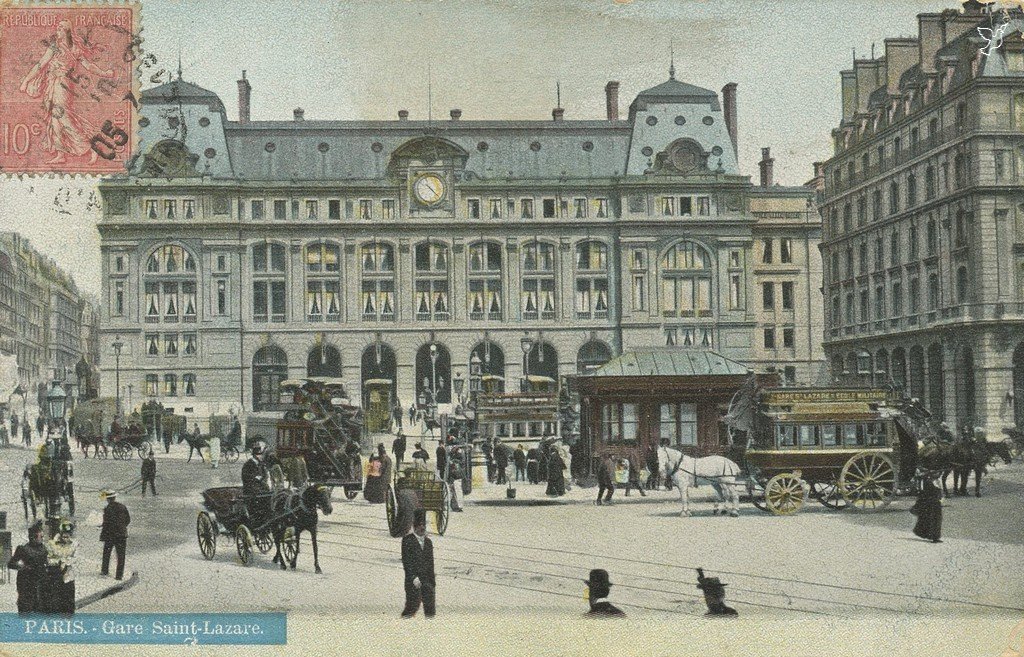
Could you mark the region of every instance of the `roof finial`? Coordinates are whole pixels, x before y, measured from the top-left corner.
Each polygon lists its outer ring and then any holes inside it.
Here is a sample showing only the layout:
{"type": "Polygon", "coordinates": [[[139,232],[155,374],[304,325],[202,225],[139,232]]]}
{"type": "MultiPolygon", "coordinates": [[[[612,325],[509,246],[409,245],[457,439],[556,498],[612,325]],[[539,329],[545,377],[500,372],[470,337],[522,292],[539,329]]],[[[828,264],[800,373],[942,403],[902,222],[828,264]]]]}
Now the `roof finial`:
{"type": "Polygon", "coordinates": [[[556,104],[557,108],[561,109],[560,92],[560,81],[556,81],[556,98],[557,102],[556,104]]]}
{"type": "Polygon", "coordinates": [[[177,71],[178,80],[182,80],[182,70],[181,49],[179,44],[178,62],[178,66],[177,71]]]}
{"type": "Polygon", "coordinates": [[[674,54],[674,39],[670,43],[670,59],[669,80],[675,80],[674,54]]]}

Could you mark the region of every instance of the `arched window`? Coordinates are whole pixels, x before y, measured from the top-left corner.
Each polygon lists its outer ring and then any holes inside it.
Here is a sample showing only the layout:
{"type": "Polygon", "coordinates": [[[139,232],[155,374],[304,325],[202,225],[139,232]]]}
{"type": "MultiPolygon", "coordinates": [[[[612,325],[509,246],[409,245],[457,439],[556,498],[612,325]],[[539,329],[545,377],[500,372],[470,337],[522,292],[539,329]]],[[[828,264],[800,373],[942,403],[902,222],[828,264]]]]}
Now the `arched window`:
{"type": "Polygon", "coordinates": [[[612,359],[611,349],[604,343],[597,340],[591,340],[582,346],[579,351],[577,357],[577,370],[579,374],[585,374],[594,371],[612,359]]]}
{"type": "Polygon", "coordinates": [[[337,348],[326,344],[320,344],[312,348],[309,353],[307,359],[307,377],[327,377],[340,378],[342,374],[341,356],[337,348]]]}
{"type": "Polygon", "coordinates": [[[469,272],[468,307],[471,320],[483,320],[500,321],[502,317],[502,261],[501,244],[494,242],[479,242],[469,246],[469,272]]]}
{"type": "Polygon", "coordinates": [[[261,242],[251,246],[251,256],[253,279],[253,321],[258,322],[285,322],[287,318],[286,309],[286,269],[285,246],[275,243],[261,242]]]}
{"type": "Polygon", "coordinates": [[[394,321],[396,317],[395,304],[395,269],[394,250],[391,245],[379,242],[363,244],[360,250],[360,257],[362,278],[361,283],[361,298],[362,320],[367,321],[394,321]]]}
{"type": "Polygon", "coordinates": [[[907,186],[906,190],[907,200],[907,207],[911,207],[917,204],[917,189],[916,176],[909,174],[907,180],[907,186]]]}
{"type": "Polygon", "coordinates": [[[447,321],[450,317],[449,278],[449,250],[446,245],[435,243],[420,243],[415,248],[415,259],[414,263],[415,287],[414,307],[416,319],[422,321],[447,321]]]}
{"type": "Polygon", "coordinates": [[[605,244],[595,241],[586,241],[578,244],[576,248],[576,319],[607,319],[609,304],[608,249],[605,244]]]}
{"type": "Polygon", "coordinates": [[[547,243],[534,242],[524,245],[522,251],[522,302],[521,307],[523,319],[529,320],[542,319],[554,319],[556,315],[555,278],[554,266],[555,258],[555,246],[547,243]]]}
{"type": "Polygon", "coordinates": [[[162,245],[151,252],[148,258],[144,278],[145,308],[145,323],[157,323],[161,322],[175,323],[181,321],[191,323],[197,322],[197,288],[196,277],[197,269],[195,260],[190,252],[178,245],[162,245]]]}
{"type": "Polygon", "coordinates": [[[280,404],[280,383],[287,378],[288,367],[286,354],[281,348],[274,346],[266,346],[257,351],[253,358],[253,411],[270,410],[280,404]]]}
{"type": "Polygon", "coordinates": [[[337,244],[326,242],[316,242],[306,246],[305,253],[306,281],[306,313],[308,321],[313,322],[327,321],[332,322],[340,322],[341,314],[340,287],[340,248],[337,244]]]}
{"type": "Polygon", "coordinates": [[[944,411],[944,395],[943,348],[941,343],[932,343],[927,351],[928,389],[929,410],[937,421],[945,418],[944,411]]]}
{"type": "Polygon", "coordinates": [[[906,390],[907,382],[907,365],[905,352],[903,348],[897,348],[892,351],[890,372],[892,378],[896,385],[901,390],[906,390]]]}
{"type": "Polygon", "coordinates": [[[711,257],[703,247],[691,241],[683,241],[671,246],[661,259],[661,279],[662,289],[661,301],[663,315],[671,317],[678,316],[691,317],[696,315],[711,316],[711,257]]]}

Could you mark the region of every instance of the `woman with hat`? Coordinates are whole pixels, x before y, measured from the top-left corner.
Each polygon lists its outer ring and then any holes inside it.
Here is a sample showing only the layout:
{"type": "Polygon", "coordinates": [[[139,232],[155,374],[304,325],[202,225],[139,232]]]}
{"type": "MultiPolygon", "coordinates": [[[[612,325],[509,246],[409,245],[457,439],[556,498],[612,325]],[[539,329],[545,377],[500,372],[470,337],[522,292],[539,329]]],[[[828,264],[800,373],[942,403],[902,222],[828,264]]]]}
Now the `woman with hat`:
{"type": "Polygon", "coordinates": [[[590,571],[588,579],[583,581],[587,586],[587,596],[590,608],[584,616],[593,617],[624,617],[625,613],[610,603],[607,599],[610,594],[611,583],[608,572],[603,569],[594,569],[590,571]]]}
{"type": "Polygon", "coordinates": [[[941,491],[934,481],[934,473],[919,469],[917,475],[920,485],[920,490],[916,501],[910,512],[917,515],[917,521],[913,529],[914,534],[933,543],[941,543],[942,514],[941,491]]]}
{"type": "Polygon", "coordinates": [[[698,578],[697,588],[702,590],[708,610],[707,615],[738,616],[738,612],[734,609],[729,607],[724,604],[725,585],[716,577],[705,577],[702,569],[697,568],[698,578]]]}
{"type": "Polygon", "coordinates": [[[73,537],[74,525],[69,519],[63,518],[60,523],[56,535],[47,543],[48,561],[51,577],[49,584],[50,612],[62,614],[73,614],[75,610],[75,575],[74,568],[78,543],[73,537]]]}
{"type": "Polygon", "coordinates": [[[43,540],[43,523],[40,519],[30,526],[28,532],[28,543],[18,546],[7,564],[7,568],[18,571],[16,586],[17,590],[17,606],[19,614],[23,614],[44,611],[41,598],[41,588],[45,577],[48,552],[43,540]]]}

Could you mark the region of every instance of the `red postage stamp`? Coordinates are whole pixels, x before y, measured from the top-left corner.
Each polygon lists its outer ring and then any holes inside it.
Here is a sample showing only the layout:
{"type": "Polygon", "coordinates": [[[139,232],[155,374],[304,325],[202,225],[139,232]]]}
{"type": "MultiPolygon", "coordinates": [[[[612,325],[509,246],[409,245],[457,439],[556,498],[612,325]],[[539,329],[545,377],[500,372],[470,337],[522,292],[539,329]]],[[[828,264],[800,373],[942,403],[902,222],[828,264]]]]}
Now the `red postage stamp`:
{"type": "Polygon", "coordinates": [[[105,174],[122,171],[137,144],[135,125],[138,88],[136,61],[141,43],[138,4],[91,5],[87,4],[19,5],[0,5],[0,172],[9,174],[34,173],[105,174]]]}

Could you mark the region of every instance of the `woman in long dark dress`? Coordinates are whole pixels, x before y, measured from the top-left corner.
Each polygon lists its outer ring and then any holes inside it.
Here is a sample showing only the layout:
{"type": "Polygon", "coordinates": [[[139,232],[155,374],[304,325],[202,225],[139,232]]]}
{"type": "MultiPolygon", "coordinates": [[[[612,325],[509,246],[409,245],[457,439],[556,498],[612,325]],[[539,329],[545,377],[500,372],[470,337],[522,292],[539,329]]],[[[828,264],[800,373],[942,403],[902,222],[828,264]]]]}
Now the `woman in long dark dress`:
{"type": "Polygon", "coordinates": [[[31,525],[28,532],[29,542],[17,547],[7,565],[9,569],[18,571],[16,587],[17,591],[17,606],[19,614],[47,611],[41,596],[41,589],[45,582],[48,553],[46,546],[43,540],[43,522],[40,520],[31,525]]]}
{"type": "Polygon", "coordinates": [[[921,488],[914,506],[917,514],[917,522],[913,530],[915,535],[935,543],[941,543],[942,510],[941,499],[941,491],[935,484],[933,479],[926,474],[922,480],[921,488]]]}
{"type": "Polygon", "coordinates": [[[381,463],[377,455],[371,455],[370,458],[364,488],[364,498],[371,503],[383,503],[385,496],[385,485],[381,476],[381,463]]]}
{"type": "Polygon", "coordinates": [[[65,518],[60,524],[57,535],[47,545],[49,564],[49,591],[43,591],[43,597],[49,595],[49,612],[60,614],[73,614],[75,610],[75,565],[78,543],[73,537],[73,524],[65,518]]]}
{"type": "Polygon", "coordinates": [[[547,460],[547,484],[546,495],[561,496],[565,494],[564,462],[556,449],[550,449],[547,460]]]}

